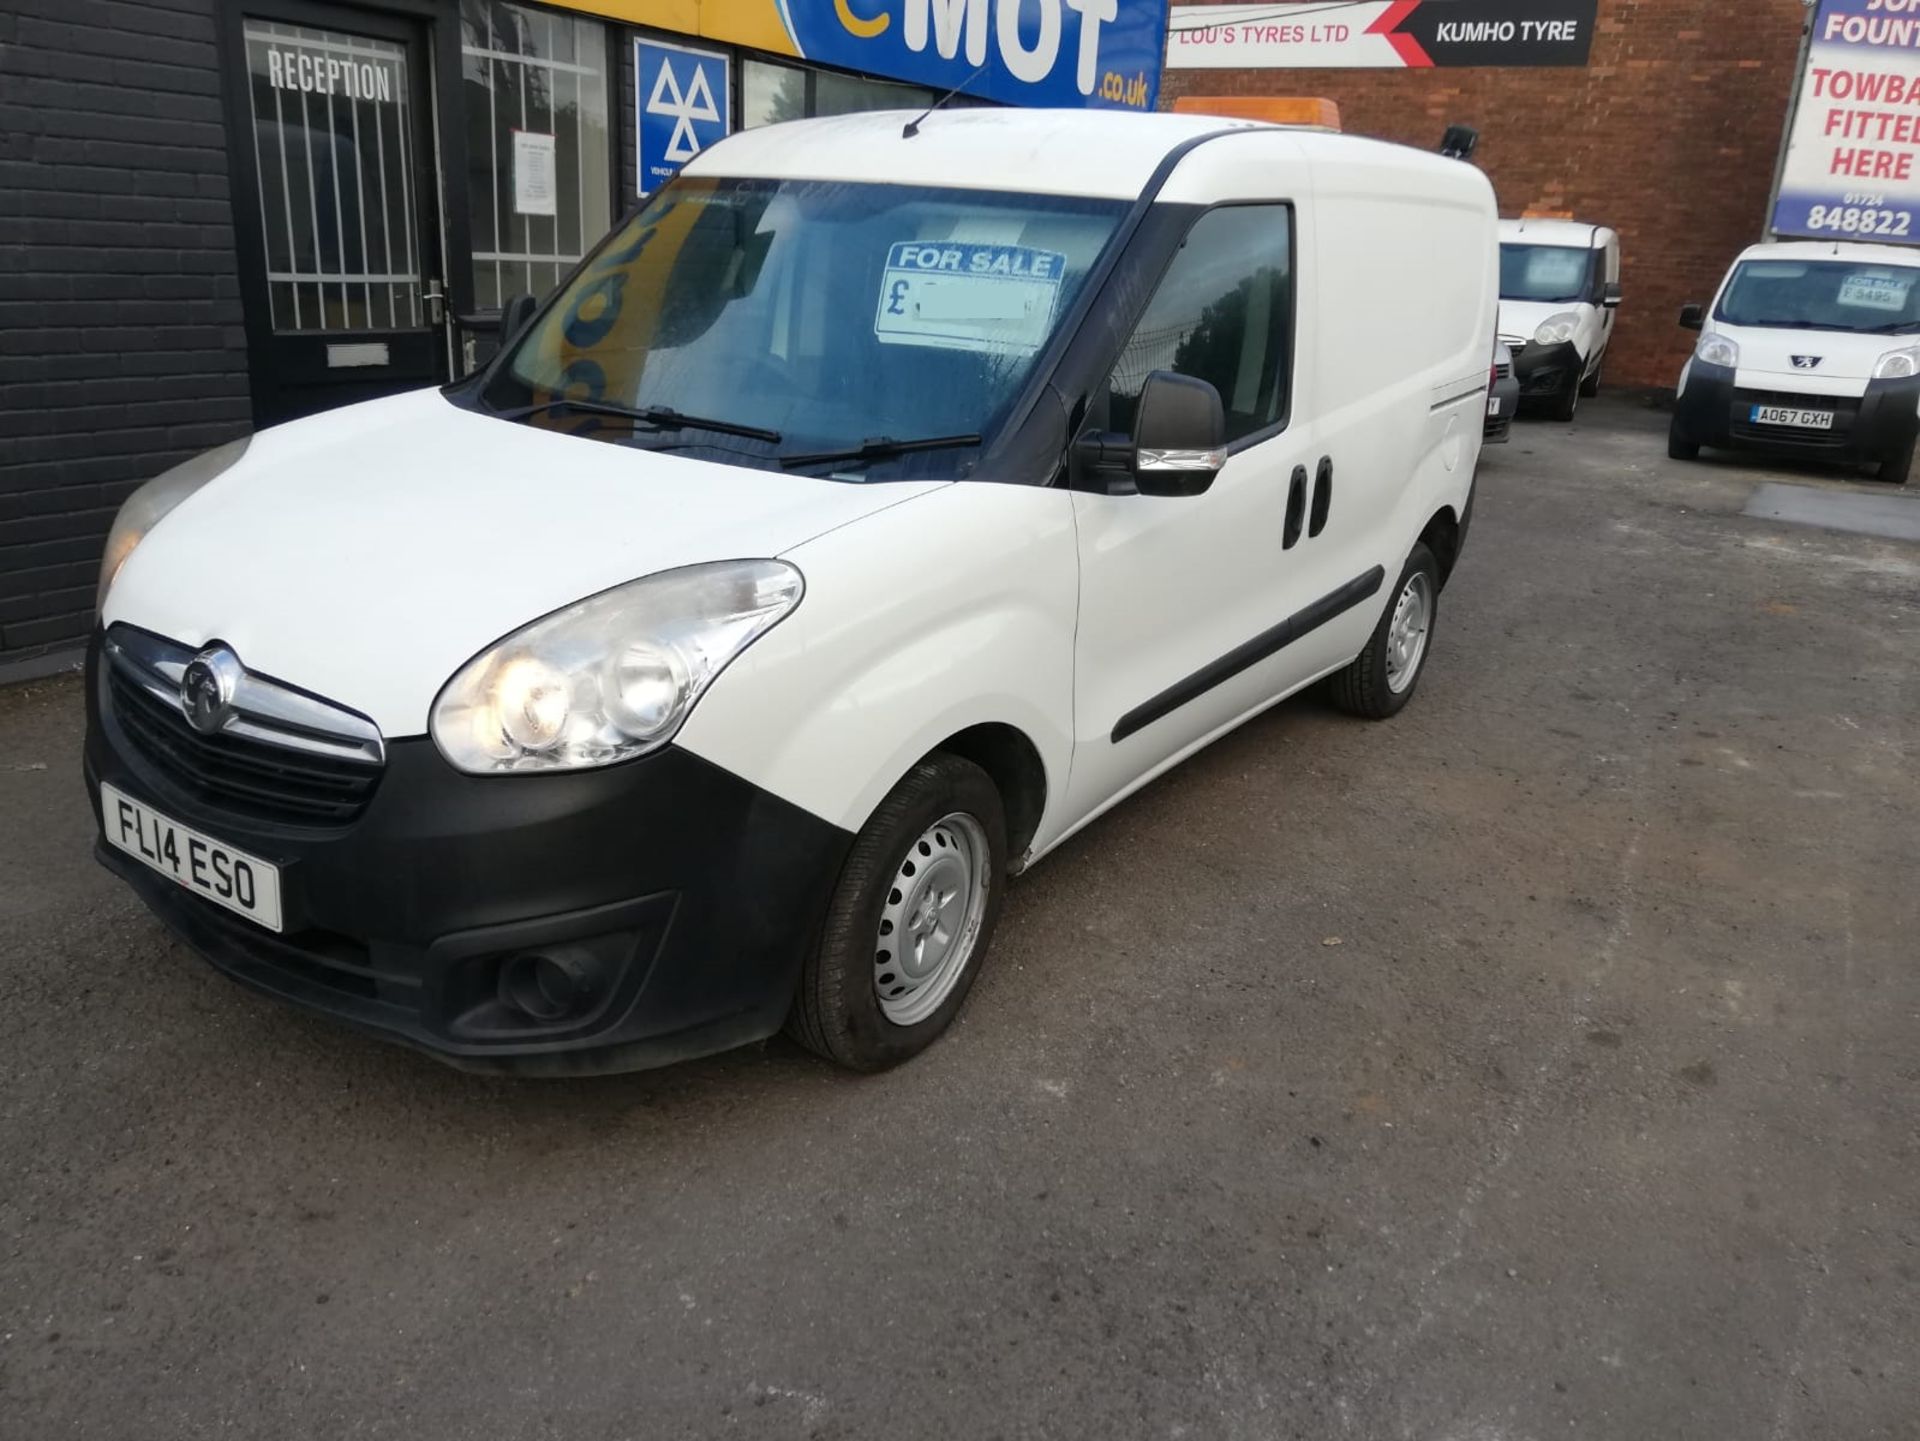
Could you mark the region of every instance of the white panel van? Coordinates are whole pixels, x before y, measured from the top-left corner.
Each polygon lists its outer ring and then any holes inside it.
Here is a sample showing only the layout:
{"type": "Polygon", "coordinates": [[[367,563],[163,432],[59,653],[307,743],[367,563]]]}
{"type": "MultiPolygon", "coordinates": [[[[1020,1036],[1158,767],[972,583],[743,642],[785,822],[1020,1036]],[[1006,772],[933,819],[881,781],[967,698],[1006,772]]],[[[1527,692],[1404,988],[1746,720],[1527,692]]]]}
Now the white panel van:
{"type": "Polygon", "coordinates": [[[1598,394],[1604,360],[1622,298],[1620,240],[1614,230],[1586,222],[1560,219],[1523,218],[1501,221],[1500,338],[1512,349],[1522,402],[1536,402],[1557,420],[1572,421],[1580,399],[1598,394]]]}
{"type": "Polygon", "coordinates": [[[1487,179],[1466,164],[1380,143],[1210,117],[987,110],[847,116],[749,131],[711,147],[605,240],[477,377],[272,428],[158,477],[128,502],[110,536],[90,666],[87,773],[101,828],[99,854],[182,939],[236,978],[467,1067],[552,1073],[649,1066],[789,1031],[843,1065],[874,1070],[916,1053],[948,1026],[982,965],[1008,879],[1151,778],[1256,713],[1319,680],[1355,715],[1386,718],[1410,699],[1434,644],[1440,595],[1467,536],[1496,310],[1496,209],[1487,179]]]}
{"type": "Polygon", "coordinates": [[[1668,444],[1672,458],[1693,460],[1704,446],[1871,466],[1883,480],[1904,484],[1911,469],[1920,422],[1920,250],[1858,242],[1779,242],[1750,247],[1735,260],[1710,306],[1688,305],[1681,311],[1680,324],[1701,336],[1679,379],[1668,444]]]}

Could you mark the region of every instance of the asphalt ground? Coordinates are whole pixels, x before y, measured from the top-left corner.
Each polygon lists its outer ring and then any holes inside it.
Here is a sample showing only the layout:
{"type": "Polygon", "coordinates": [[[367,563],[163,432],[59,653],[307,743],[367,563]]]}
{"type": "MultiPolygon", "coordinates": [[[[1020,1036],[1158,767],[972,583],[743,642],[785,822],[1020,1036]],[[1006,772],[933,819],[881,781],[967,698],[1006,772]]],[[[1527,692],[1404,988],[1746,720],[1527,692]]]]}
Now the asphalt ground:
{"type": "Polygon", "coordinates": [[[1364,725],[1301,698],[1248,725],[1109,815],[1015,885],[990,963],[953,1034],[911,1066],[873,1079],[842,1076],[783,1042],[661,1072],[593,1081],[517,1083],[460,1074],[244,991],[177,946],[91,858],[73,680],[0,691],[0,1432],[9,1438],[175,1438],[1152,1437],[1859,1441],[1920,1436],[1920,781],[1920,543],[1792,520],[1768,482],[1808,492],[1813,517],[1920,496],[1743,462],[1669,463],[1656,414],[1602,400],[1571,427],[1525,422],[1483,461],[1475,533],[1449,590],[1421,694],[1397,720],[1364,725]]]}

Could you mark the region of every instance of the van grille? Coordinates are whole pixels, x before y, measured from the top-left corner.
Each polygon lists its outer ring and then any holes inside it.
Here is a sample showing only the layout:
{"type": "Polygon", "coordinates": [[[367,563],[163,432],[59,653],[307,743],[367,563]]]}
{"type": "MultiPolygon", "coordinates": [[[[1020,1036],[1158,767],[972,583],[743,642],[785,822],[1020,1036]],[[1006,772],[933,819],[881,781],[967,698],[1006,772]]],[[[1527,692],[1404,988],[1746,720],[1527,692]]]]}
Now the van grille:
{"type": "Polygon", "coordinates": [[[1733,438],[1771,444],[1818,449],[1844,450],[1851,444],[1861,402],[1859,397],[1831,396],[1812,396],[1801,393],[1736,388],[1729,417],[1729,432],[1733,438]],[[1754,405],[1790,407],[1796,409],[1833,410],[1834,420],[1831,430],[1771,425],[1756,425],[1749,419],[1754,405]]]}
{"type": "MultiPolygon", "coordinates": [[[[232,728],[208,734],[192,727],[167,684],[194,654],[184,647],[117,626],[106,647],[103,703],[132,753],[128,759],[143,762],[155,781],[197,806],[282,825],[339,826],[357,818],[370,799],[384,771],[376,730],[373,741],[285,722],[264,711],[242,714],[245,735],[232,728]]],[[[325,714],[326,703],[295,695],[313,714],[325,714]]],[[[292,694],[256,680],[251,694],[292,694]]],[[[372,731],[371,723],[341,711],[341,718],[372,731]]]]}

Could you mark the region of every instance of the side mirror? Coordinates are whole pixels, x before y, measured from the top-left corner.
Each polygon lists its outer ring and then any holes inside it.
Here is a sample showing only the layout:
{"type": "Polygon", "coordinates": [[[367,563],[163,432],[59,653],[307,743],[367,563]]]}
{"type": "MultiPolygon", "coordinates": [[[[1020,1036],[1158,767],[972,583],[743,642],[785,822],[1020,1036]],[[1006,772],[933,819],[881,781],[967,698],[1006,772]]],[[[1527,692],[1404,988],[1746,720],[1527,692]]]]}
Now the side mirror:
{"type": "Polygon", "coordinates": [[[538,302],[533,295],[521,291],[508,298],[502,308],[500,327],[500,347],[504,348],[517,338],[519,334],[531,320],[538,308],[538,302]]]}
{"type": "Polygon", "coordinates": [[[1703,306],[1697,303],[1690,303],[1681,308],[1678,324],[1686,330],[1699,331],[1703,329],[1705,315],[1703,306]]]}
{"type": "Polygon", "coordinates": [[[1169,371],[1155,371],[1148,376],[1138,401],[1133,436],[1133,470],[1139,494],[1174,498],[1201,494],[1209,488],[1228,456],[1223,402],[1216,388],[1206,381],[1169,371]]]}
{"type": "Polygon", "coordinates": [[[1621,285],[1617,282],[1608,282],[1604,285],[1602,303],[1605,308],[1612,309],[1618,308],[1622,302],[1623,294],[1621,285]]]}
{"type": "Polygon", "coordinates": [[[1441,156],[1463,160],[1470,160],[1477,147],[1479,136],[1475,128],[1462,124],[1450,124],[1445,129],[1439,149],[1441,156]]]}

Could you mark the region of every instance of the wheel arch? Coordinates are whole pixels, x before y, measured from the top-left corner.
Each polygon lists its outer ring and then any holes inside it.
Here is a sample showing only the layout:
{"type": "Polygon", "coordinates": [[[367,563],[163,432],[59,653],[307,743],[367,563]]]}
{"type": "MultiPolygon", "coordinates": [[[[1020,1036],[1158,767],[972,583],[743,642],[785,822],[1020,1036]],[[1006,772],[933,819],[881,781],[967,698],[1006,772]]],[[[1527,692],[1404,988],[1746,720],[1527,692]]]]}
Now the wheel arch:
{"type": "Polygon", "coordinates": [[[1418,541],[1426,546],[1433,554],[1439,569],[1439,579],[1442,589],[1446,585],[1459,555],[1462,541],[1462,530],[1458,516],[1451,505],[1444,505],[1431,516],[1418,537],[1418,541]]]}
{"type": "Polygon", "coordinates": [[[1007,822],[1007,854],[1017,870],[1038,831],[1049,794],[1046,769],[1038,747],[1020,728],[1001,722],[988,722],[970,726],[944,739],[932,749],[966,759],[984,770],[1000,792],[1007,822]]]}

